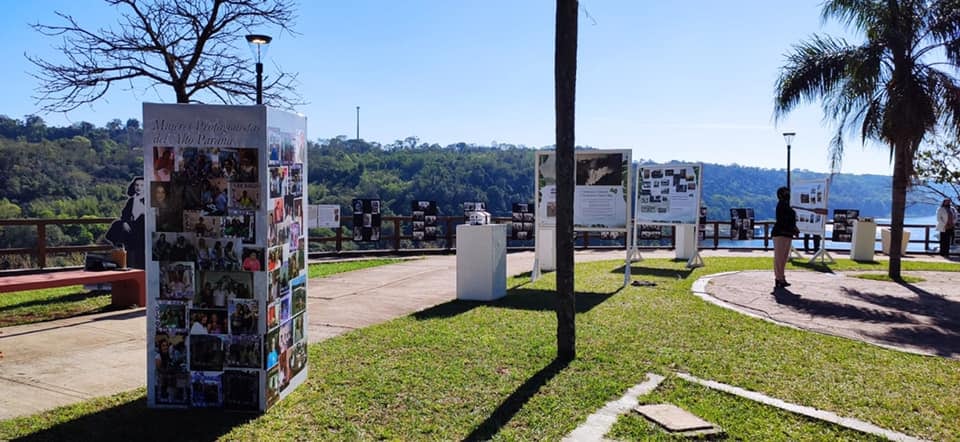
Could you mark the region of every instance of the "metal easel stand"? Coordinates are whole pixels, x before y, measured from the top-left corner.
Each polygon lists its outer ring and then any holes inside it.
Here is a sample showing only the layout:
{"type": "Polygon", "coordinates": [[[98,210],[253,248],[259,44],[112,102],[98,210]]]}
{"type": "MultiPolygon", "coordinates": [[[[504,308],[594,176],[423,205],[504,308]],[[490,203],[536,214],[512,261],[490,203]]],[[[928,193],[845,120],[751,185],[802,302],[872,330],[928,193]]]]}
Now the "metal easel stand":
{"type": "Polygon", "coordinates": [[[831,264],[835,263],[835,261],[830,253],[826,249],[823,245],[814,255],[808,263],[813,264],[819,259],[821,264],[825,264],[828,262],[831,264]]]}
{"type": "Polygon", "coordinates": [[[696,268],[705,266],[703,259],[699,252],[698,248],[694,255],[688,260],[686,265],[688,269],[692,268],[696,268]]]}
{"type": "Polygon", "coordinates": [[[791,260],[795,258],[798,259],[803,259],[803,255],[791,245],[790,250],[790,254],[789,259],[791,260]]]}

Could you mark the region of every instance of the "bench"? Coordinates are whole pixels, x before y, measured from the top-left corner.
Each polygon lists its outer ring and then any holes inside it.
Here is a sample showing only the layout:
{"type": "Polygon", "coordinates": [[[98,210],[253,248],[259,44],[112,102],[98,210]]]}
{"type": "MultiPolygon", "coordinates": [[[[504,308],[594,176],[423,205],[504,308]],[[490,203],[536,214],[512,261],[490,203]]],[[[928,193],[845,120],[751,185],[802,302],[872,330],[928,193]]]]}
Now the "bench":
{"type": "Polygon", "coordinates": [[[89,284],[111,283],[111,298],[113,306],[126,308],[134,304],[140,307],[146,306],[145,295],[145,271],[137,269],[89,272],[80,270],[43,273],[0,277],[0,293],[89,284]]]}

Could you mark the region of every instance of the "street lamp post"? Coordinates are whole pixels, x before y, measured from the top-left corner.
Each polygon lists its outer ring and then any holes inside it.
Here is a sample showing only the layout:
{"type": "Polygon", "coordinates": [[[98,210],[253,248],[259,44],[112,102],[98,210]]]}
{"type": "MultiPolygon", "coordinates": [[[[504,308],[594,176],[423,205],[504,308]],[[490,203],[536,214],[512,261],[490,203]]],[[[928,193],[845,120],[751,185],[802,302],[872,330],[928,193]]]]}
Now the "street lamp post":
{"type": "Polygon", "coordinates": [[[245,36],[245,37],[256,60],[256,104],[260,105],[263,104],[262,94],[263,90],[262,80],[263,66],[261,61],[263,56],[265,57],[267,48],[272,39],[270,36],[258,34],[250,34],[245,36]]]}
{"type": "Polygon", "coordinates": [[[786,186],[788,189],[791,188],[791,165],[790,161],[791,153],[791,145],[792,141],[796,134],[793,132],[784,132],[783,134],[787,147],[787,151],[786,182],[786,186]]]}

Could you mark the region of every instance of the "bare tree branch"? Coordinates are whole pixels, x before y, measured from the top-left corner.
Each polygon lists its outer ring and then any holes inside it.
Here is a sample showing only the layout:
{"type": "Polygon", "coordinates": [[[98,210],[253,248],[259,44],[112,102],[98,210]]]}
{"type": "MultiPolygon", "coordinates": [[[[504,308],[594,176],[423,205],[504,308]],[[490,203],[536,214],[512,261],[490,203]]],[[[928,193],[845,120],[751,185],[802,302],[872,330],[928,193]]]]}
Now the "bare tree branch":
{"type": "MultiPolygon", "coordinates": [[[[254,30],[269,27],[295,34],[291,27],[295,19],[293,0],[104,0],[119,11],[116,27],[94,29],[85,27],[68,14],[56,12],[62,23],[53,25],[37,23],[31,26],[39,33],[62,40],[55,48],[63,58],[55,61],[28,54],[24,56],[38,68],[32,75],[40,82],[34,97],[44,112],[65,112],[96,101],[105,96],[114,83],[127,81],[134,87],[172,89],[179,103],[214,101],[227,104],[252,102],[256,94],[254,62],[246,56],[244,36],[254,30]]],[[[280,71],[264,81],[264,102],[277,107],[290,108],[303,102],[295,88],[297,75],[280,71]]]]}

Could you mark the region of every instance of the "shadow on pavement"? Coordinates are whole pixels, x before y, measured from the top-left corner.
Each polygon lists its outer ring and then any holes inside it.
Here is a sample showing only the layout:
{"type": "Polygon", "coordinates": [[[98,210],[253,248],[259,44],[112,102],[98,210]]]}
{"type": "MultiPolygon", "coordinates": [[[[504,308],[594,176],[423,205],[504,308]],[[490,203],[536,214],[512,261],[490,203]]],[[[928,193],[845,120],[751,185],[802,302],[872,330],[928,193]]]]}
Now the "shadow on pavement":
{"type": "Polygon", "coordinates": [[[145,396],[135,400],[91,414],[87,414],[78,418],[26,436],[15,440],[22,441],[57,441],[80,440],[115,441],[130,441],[159,440],[163,441],[186,440],[215,440],[238,426],[255,419],[260,414],[252,413],[226,413],[221,410],[164,410],[147,408],[145,396]]]}
{"type": "Polygon", "coordinates": [[[869,322],[892,323],[902,324],[915,322],[912,318],[905,314],[865,308],[835,302],[803,298],[787,288],[776,288],[773,293],[775,301],[779,304],[790,307],[794,310],[815,316],[855,320],[869,322]]]}
{"type": "Polygon", "coordinates": [[[554,359],[551,363],[539,371],[520,386],[498,406],[496,410],[479,425],[467,436],[462,440],[467,441],[482,441],[492,439],[523,407],[543,386],[569,365],[569,361],[558,359],[554,359]]]}

